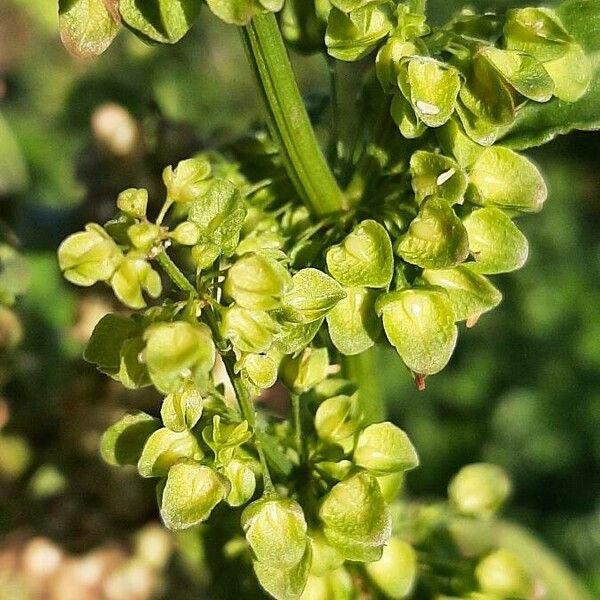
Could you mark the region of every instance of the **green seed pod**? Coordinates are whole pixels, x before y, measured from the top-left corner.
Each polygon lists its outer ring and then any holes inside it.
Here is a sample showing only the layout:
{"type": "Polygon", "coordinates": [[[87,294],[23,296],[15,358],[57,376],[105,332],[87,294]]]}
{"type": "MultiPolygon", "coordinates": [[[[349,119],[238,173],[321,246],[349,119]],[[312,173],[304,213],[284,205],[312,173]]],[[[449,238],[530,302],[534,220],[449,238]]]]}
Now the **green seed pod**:
{"type": "Polygon", "coordinates": [[[406,41],[396,37],[390,37],[384,46],[379,50],[376,59],[376,70],[377,76],[384,90],[388,93],[394,93],[398,88],[398,75],[402,59],[413,55],[417,53],[416,47],[412,42],[406,41]]]}
{"type": "Polygon", "coordinates": [[[466,175],[457,162],[443,155],[420,150],[413,153],[410,160],[411,183],[418,204],[430,196],[435,196],[447,201],[451,205],[457,203],[462,203],[468,181],[466,175]]]}
{"type": "Polygon", "coordinates": [[[409,470],[418,466],[419,460],[415,449],[405,432],[390,422],[383,422],[370,425],[360,432],[354,452],[353,459],[356,465],[364,468],[372,472],[376,475],[380,475],[409,470]]]}
{"type": "Polygon", "coordinates": [[[313,530],[309,532],[311,544],[313,559],[310,573],[318,578],[328,573],[337,569],[343,565],[344,559],[342,555],[332,546],[328,542],[324,534],[321,530],[313,530]]]}
{"type": "Polygon", "coordinates": [[[109,464],[115,466],[133,465],[137,464],[147,440],[160,426],[159,420],[142,412],[125,415],[105,431],[100,442],[100,450],[102,458],[109,464]]]}
{"type": "Polygon", "coordinates": [[[350,287],[363,287],[381,288],[389,286],[393,273],[393,255],[392,246],[389,235],[383,226],[372,220],[365,220],[355,227],[351,233],[345,238],[341,244],[332,246],[328,251],[326,257],[327,266],[330,273],[340,284],[350,287]]]}
{"type": "Polygon", "coordinates": [[[97,224],[92,223],[85,226],[85,232],[78,232],[67,237],[60,245],[58,249],[58,257],[59,265],[66,279],[74,284],[82,286],[90,286],[99,281],[106,281],[110,279],[123,259],[122,253],[111,237],[97,224]]]}
{"type": "Polygon", "coordinates": [[[242,308],[235,305],[223,311],[223,316],[220,327],[220,331],[224,338],[229,340],[236,349],[242,352],[259,353],[268,351],[280,328],[276,321],[265,311],[242,308]]]}
{"type": "Polygon", "coordinates": [[[376,477],[384,499],[386,503],[390,503],[394,501],[402,490],[404,483],[404,472],[396,472],[390,474],[376,477]]]}
{"type": "Polygon", "coordinates": [[[182,432],[186,430],[191,430],[199,421],[203,411],[204,402],[200,392],[192,382],[185,382],[182,387],[165,397],[161,409],[161,417],[164,425],[174,432],[182,432]]]}
{"type": "Polygon", "coordinates": [[[448,488],[448,495],[453,505],[463,514],[474,516],[488,516],[496,512],[505,501],[510,493],[511,487],[509,479],[503,470],[495,465],[483,463],[475,463],[462,468],[451,482],[448,488]]]}
{"type": "Polygon", "coordinates": [[[411,223],[407,232],[397,241],[395,249],[396,253],[407,262],[425,268],[439,269],[455,266],[463,262],[468,257],[468,238],[466,230],[448,202],[442,198],[430,197],[422,203],[418,214],[411,223]]]}
{"type": "Polygon", "coordinates": [[[318,436],[323,440],[329,443],[336,444],[343,444],[356,432],[360,425],[360,419],[356,412],[356,406],[352,396],[339,395],[328,399],[322,402],[317,410],[315,417],[315,426],[318,436]]]}
{"type": "Polygon", "coordinates": [[[480,315],[493,309],[502,301],[502,295],[485,277],[474,272],[465,265],[461,265],[452,269],[442,270],[424,270],[421,276],[422,281],[429,286],[442,288],[446,291],[454,312],[457,321],[467,320],[467,325],[476,322],[480,315]]]}
{"type": "Polygon", "coordinates": [[[197,157],[180,161],[175,169],[170,166],[166,167],[163,172],[163,180],[167,190],[167,198],[174,202],[190,202],[195,200],[205,192],[207,188],[207,180],[211,173],[211,169],[210,162],[204,157],[197,157]]]}
{"type": "Polygon", "coordinates": [[[279,366],[275,356],[270,353],[269,355],[261,354],[250,354],[244,357],[242,361],[242,374],[246,377],[257,387],[261,389],[267,389],[273,386],[277,380],[279,366]]]}
{"type": "Polygon", "coordinates": [[[291,284],[291,277],[285,268],[275,260],[262,254],[248,254],[237,260],[227,272],[223,290],[225,296],[233,300],[242,307],[256,311],[272,310],[280,307],[282,297],[291,284]]]}
{"type": "Polygon", "coordinates": [[[176,228],[170,234],[170,238],[177,243],[186,246],[194,246],[199,243],[201,235],[199,227],[194,223],[190,221],[185,221],[176,226],[176,228]]]}
{"type": "Polygon", "coordinates": [[[493,206],[525,212],[538,212],[542,208],[547,196],[547,188],[542,176],[537,168],[531,161],[511,150],[500,146],[496,146],[485,149],[473,165],[469,178],[469,186],[467,190],[467,199],[476,204],[486,206],[493,206]]]}
{"type": "Polygon", "coordinates": [[[136,249],[147,252],[154,246],[160,242],[160,229],[156,224],[146,222],[132,224],[127,230],[127,234],[131,242],[136,249]]]}
{"type": "Polygon", "coordinates": [[[249,429],[248,422],[245,420],[240,423],[223,423],[220,415],[214,415],[212,425],[205,427],[202,432],[202,437],[206,443],[214,453],[216,461],[223,465],[228,464],[233,458],[238,448],[247,442],[252,438],[252,433],[249,429]]]}
{"type": "Polygon", "coordinates": [[[291,568],[299,564],[304,555],[308,541],[307,534],[307,526],[301,506],[296,502],[289,499],[279,498],[264,498],[249,505],[242,514],[242,526],[245,532],[247,540],[255,555],[258,562],[282,569],[291,568]]]}
{"type": "Polygon", "coordinates": [[[200,381],[206,379],[215,362],[216,352],[210,331],[206,325],[178,321],[171,323],[156,323],[146,329],[143,336],[146,342],[144,355],[150,376],[154,384],[159,390],[169,393],[177,390],[183,381],[191,377],[200,381]]]}
{"type": "Polygon", "coordinates": [[[359,472],[334,486],[323,500],[318,514],[323,524],[323,531],[329,543],[347,560],[369,562],[381,559],[384,546],[391,536],[391,520],[377,481],[374,476],[366,472],[359,472]]]}
{"type": "Polygon", "coordinates": [[[466,168],[472,165],[483,150],[480,144],[473,142],[466,133],[459,119],[453,117],[444,126],[437,129],[436,134],[444,152],[453,156],[462,168],[466,168]]]}
{"type": "Polygon", "coordinates": [[[245,504],[254,494],[256,486],[256,478],[254,472],[246,462],[236,459],[232,459],[224,468],[223,472],[231,484],[231,488],[226,500],[230,506],[235,507],[245,504]]]}
{"type": "Polygon", "coordinates": [[[137,219],[145,219],[146,215],[148,200],[148,191],[145,189],[130,188],[123,191],[119,194],[116,202],[117,208],[127,215],[137,219]]]}
{"type": "Polygon", "coordinates": [[[544,63],[544,67],[553,81],[555,87],[554,91],[554,95],[565,102],[574,102],[580,99],[587,90],[590,84],[593,73],[589,58],[585,54],[582,48],[576,44],[570,44],[566,53],[561,57],[548,62],[544,63]]]}
{"type": "Polygon", "coordinates": [[[455,323],[455,315],[450,300],[445,292],[427,289],[408,289],[384,295],[379,302],[379,311],[383,316],[383,325],[388,338],[408,368],[415,373],[426,375],[435,374],[444,368],[448,362],[456,344],[458,332],[455,323]]]}
{"type": "Polygon", "coordinates": [[[543,62],[554,60],[564,56],[568,50],[568,45],[575,42],[562,25],[557,15],[552,9],[540,7],[541,8],[525,8],[508,11],[504,27],[505,44],[507,48],[524,52],[543,62]]]}
{"type": "MultiPolygon", "coordinates": [[[[306,587],[300,599],[301,600],[356,600],[356,588],[355,584],[347,570],[343,568],[339,568],[320,577],[314,575],[310,575],[307,581],[306,587]]],[[[313,564],[318,559],[313,556],[313,564]]]]}
{"type": "Polygon", "coordinates": [[[337,59],[347,61],[356,61],[373,51],[379,41],[385,37],[391,30],[393,26],[393,14],[391,9],[386,3],[368,2],[360,5],[349,13],[344,12],[335,7],[330,11],[326,30],[325,41],[329,55],[337,59]]]}
{"type": "Polygon", "coordinates": [[[229,482],[223,477],[208,467],[192,462],[179,462],[170,468],[160,499],[160,513],[164,523],[169,529],[176,530],[186,529],[205,521],[210,515],[214,507],[227,497],[229,490],[229,482]]]}
{"type": "Polygon", "coordinates": [[[119,264],[110,281],[110,284],[117,298],[125,305],[131,308],[138,309],[147,306],[142,294],[143,290],[152,298],[158,298],[162,292],[162,284],[159,273],[154,271],[148,262],[143,258],[138,257],[136,254],[131,253],[119,264]]]}
{"type": "Polygon", "coordinates": [[[398,92],[393,97],[390,110],[391,117],[397,125],[403,137],[410,139],[414,139],[419,137],[424,133],[427,128],[425,124],[419,120],[409,101],[404,97],[402,93],[398,92]]]}
{"type": "Polygon", "coordinates": [[[411,57],[407,62],[407,74],[410,91],[410,101],[418,119],[429,127],[438,127],[446,123],[454,111],[455,103],[461,87],[460,77],[457,70],[439,61],[426,57],[411,57]]]}
{"type": "Polygon", "coordinates": [[[480,116],[474,113],[466,107],[464,103],[459,99],[456,105],[456,112],[467,135],[473,141],[482,146],[490,146],[495,142],[500,132],[500,127],[489,122],[480,116]]]}
{"type": "Polygon", "coordinates": [[[415,551],[408,543],[393,536],[383,549],[383,555],[378,561],[367,564],[365,568],[369,577],[386,596],[393,599],[401,599],[409,596],[413,589],[417,573],[417,556],[415,551]]]}
{"type": "Polygon", "coordinates": [[[285,317],[291,321],[302,323],[309,323],[321,319],[341,300],[347,295],[342,288],[332,277],[317,269],[307,268],[299,271],[293,276],[291,289],[285,294],[283,301],[285,317]]]}
{"type": "Polygon", "coordinates": [[[153,433],[147,440],[137,465],[139,474],[146,478],[166,476],[173,465],[183,459],[189,459],[200,462],[204,455],[198,444],[198,440],[188,431],[174,432],[166,428],[161,428],[153,433]]]}
{"type": "Polygon", "coordinates": [[[476,578],[482,591],[505,598],[517,597],[522,598],[530,598],[533,591],[533,582],[519,560],[507,550],[501,549],[493,552],[480,561],[475,570],[476,578]]]}
{"type": "Polygon", "coordinates": [[[329,360],[328,353],[326,348],[315,348],[307,347],[302,354],[296,357],[285,357],[282,362],[280,372],[281,378],[288,389],[297,394],[305,393],[314,387],[319,383],[326,378],[329,365],[329,360]]]}
{"type": "Polygon", "coordinates": [[[466,263],[471,270],[485,274],[493,274],[509,272],[521,268],[528,258],[528,242],[526,238],[507,215],[501,210],[494,207],[487,207],[473,211],[463,221],[469,240],[469,249],[475,260],[475,263],[466,263]]]}

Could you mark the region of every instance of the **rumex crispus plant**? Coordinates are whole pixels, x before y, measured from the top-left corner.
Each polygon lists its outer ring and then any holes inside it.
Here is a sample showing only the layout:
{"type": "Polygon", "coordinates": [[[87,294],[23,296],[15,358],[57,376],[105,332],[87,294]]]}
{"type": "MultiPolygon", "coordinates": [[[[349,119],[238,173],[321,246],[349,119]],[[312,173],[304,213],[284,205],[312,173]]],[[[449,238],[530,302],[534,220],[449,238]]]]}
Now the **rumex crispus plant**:
{"type": "MultiPolygon", "coordinates": [[[[268,129],[164,168],[165,199],[157,215],[149,215],[147,190],[128,188],[116,198],[117,216],[102,226],[93,222],[61,243],[57,257],[67,280],[86,287],[104,281],[130,313],[109,314],[97,324],[84,357],[129,389],[152,385],[164,396],[159,417],[141,413],[126,415],[104,433],[101,453],[111,465],[136,465],[141,477],[156,478],[159,509],[166,527],[180,531],[208,521],[208,526],[232,533],[224,550],[251,564],[262,588],[277,599],[402,597],[491,599],[532,598],[538,593],[534,576],[509,549],[496,547],[485,536],[475,545],[464,530],[490,522],[510,490],[505,474],[489,464],[470,465],[449,485],[450,504],[414,507],[396,502],[405,472],[418,466],[418,456],[405,431],[381,419],[370,350],[377,343],[393,345],[419,387],[448,364],[457,341],[459,322],[472,326],[502,298],[487,276],[520,269],[527,257],[528,242],[513,221],[522,214],[540,211],[548,192],[536,165],[515,151],[576,127],[596,127],[593,24],[600,19],[598,1],[568,1],[557,10],[524,7],[497,14],[463,11],[441,27],[428,25],[424,3],[383,0],[280,1],[254,0],[207,0],[208,8],[225,22],[238,25],[265,105],[268,129]],[[289,44],[304,52],[325,52],[334,70],[336,61],[358,62],[361,79],[353,137],[332,128],[329,165],[320,149],[291,69],[280,28],[289,44]],[[254,403],[280,380],[291,399],[290,416],[276,417],[254,403]],[[438,535],[443,529],[454,541],[441,549],[438,535]]],[[[147,42],[174,43],[187,33],[201,8],[200,0],[76,0],[60,3],[61,35],[69,50],[83,57],[104,52],[122,24],[147,42]]]]}

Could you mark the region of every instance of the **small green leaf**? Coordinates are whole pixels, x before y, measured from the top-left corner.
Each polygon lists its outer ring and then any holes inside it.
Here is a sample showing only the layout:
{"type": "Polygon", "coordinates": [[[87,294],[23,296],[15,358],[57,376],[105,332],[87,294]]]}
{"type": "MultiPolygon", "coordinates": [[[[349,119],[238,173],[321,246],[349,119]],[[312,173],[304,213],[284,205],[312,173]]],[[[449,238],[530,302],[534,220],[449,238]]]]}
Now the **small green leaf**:
{"type": "Polygon", "coordinates": [[[133,465],[137,464],[147,440],[160,426],[160,421],[144,413],[140,412],[135,414],[127,414],[107,429],[102,436],[100,447],[102,458],[108,463],[115,466],[133,465]]]}
{"type": "Polygon", "coordinates": [[[429,127],[438,127],[444,124],[454,112],[455,103],[462,84],[457,70],[434,59],[423,57],[413,57],[408,60],[407,68],[410,91],[410,101],[418,119],[429,127]]]}
{"type": "Polygon", "coordinates": [[[409,597],[414,586],[417,575],[417,554],[411,545],[393,536],[384,548],[382,558],[375,562],[369,563],[365,566],[368,576],[387,597],[393,599],[400,599],[409,597]]]}
{"type": "Polygon", "coordinates": [[[383,317],[383,325],[388,338],[408,368],[415,373],[426,375],[434,374],[442,370],[448,362],[456,344],[458,332],[455,323],[455,315],[450,301],[446,293],[441,291],[420,289],[408,289],[388,294],[380,300],[379,307],[383,317]]]}
{"type": "Polygon", "coordinates": [[[377,295],[374,291],[363,288],[344,288],[347,296],[338,303],[326,317],[330,336],[335,347],[344,355],[354,355],[359,354],[374,345],[381,332],[381,322],[376,316],[374,306],[377,295]]]}
{"type": "Polygon", "coordinates": [[[383,422],[370,425],[360,432],[353,455],[353,460],[357,466],[363,467],[376,475],[382,475],[417,468],[419,461],[415,448],[405,432],[390,422],[383,422]]]}
{"type": "Polygon", "coordinates": [[[139,331],[139,325],[129,318],[116,314],[106,314],[96,325],[82,356],[86,361],[95,365],[101,372],[113,376],[119,372],[121,361],[121,348],[126,340],[136,335],[139,331]]]}
{"type": "Polygon", "coordinates": [[[554,83],[544,65],[530,55],[521,52],[509,50],[502,50],[492,47],[487,47],[480,50],[480,55],[486,58],[495,70],[518,92],[522,95],[537,102],[546,102],[551,98],[554,92],[554,83]]]}
{"type": "Polygon", "coordinates": [[[129,389],[136,389],[147,386],[151,383],[146,365],[140,358],[142,354],[145,344],[141,336],[127,339],[123,342],[120,352],[120,365],[118,373],[113,377],[119,380],[123,386],[129,389]]]}
{"type": "Polygon", "coordinates": [[[376,2],[371,2],[354,10],[348,14],[334,7],[329,14],[328,22],[325,39],[329,55],[342,61],[356,61],[370,53],[376,47],[377,43],[389,33],[393,26],[393,16],[389,7],[385,4],[380,4],[376,2]]]}
{"type": "Polygon", "coordinates": [[[183,459],[189,459],[198,461],[203,457],[203,453],[199,446],[197,439],[188,431],[174,432],[166,428],[161,428],[154,432],[147,440],[137,465],[139,474],[145,478],[166,476],[173,465],[183,459]]]}
{"type": "Polygon", "coordinates": [[[311,549],[309,544],[307,544],[303,558],[298,564],[288,569],[282,569],[272,565],[255,560],[253,564],[255,573],[260,584],[270,595],[277,600],[299,600],[305,588],[309,573],[312,560],[311,549]]]}
{"type": "Polygon", "coordinates": [[[165,524],[169,529],[176,530],[186,529],[206,520],[216,505],[228,496],[229,490],[229,482],[210,468],[193,462],[181,462],[171,466],[160,500],[160,513],[165,524]]]}
{"type": "Polygon", "coordinates": [[[124,23],[137,34],[141,34],[142,39],[149,39],[161,43],[168,43],[172,44],[178,41],[188,32],[199,12],[201,3],[196,0],[119,0],[119,10],[124,23]]]}
{"type": "Polygon", "coordinates": [[[500,209],[493,207],[485,207],[474,211],[462,220],[468,234],[470,251],[475,259],[475,263],[466,263],[472,271],[486,274],[495,274],[513,271],[522,267],[527,260],[528,252],[528,243],[527,239],[508,216],[500,209]]]}
{"type": "Polygon", "coordinates": [[[373,475],[362,471],[335,485],[323,500],[319,512],[319,517],[323,524],[323,531],[329,543],[340,552],[346,560],[368,562],[380,559],[384,548],[391,535],[391,520],[377,481],[373,475]]]}
{"type": "Polygon", "coordinates": [[[468,239],[466,231],[460,221],[447,201],[441,198],[432,197],[422,202],[418,215],[411,223],[407,232],[398,241],[395,250],[398,255],[408,262],[424,268],[445,268],[457,265],[464,261],[468,255],[468,239]]]}
{"type": "Polygon", "coordinates": [[[297,565],[302,559],[308,544],[307,531],[307,526],[302,508],[298,503],[290,499],[278,498],[263,498],[249,505],[242,514],[241,521],[247,540],[258,562],[280,569],[288,569],[297,565]]]}
{"type": "Polygon", "coordinates": [[[217,245],[225,256],[231,256],[235,251],[239,241],[240,232],[247,212],[239,188],[229,181],[224,179],[215,179],[209,184],[205,194],[191,203],[189,213],[189,220],[198,225],[203,238],[217,245]]]}
{"type": "Polygon", "coordinates": [[[329,311],[341,300],[346,296],[342,287],[331,277],[318,269],[308,268],[301,270],[292,277],[292,286],[289,292],[284,296],[283,301],[286,318],[302,323],[310,323],[326,316],[329,311]]]}
{"type": "Polygon", "coordinates": [[[500,146],[496,146],[485,149],[474,164],[469,177],[469,185],[467,191],[467,199],[476,204],[485,206],[489,205],[526,212],[536,212],[540,210],[547,196],[547,188],[542,176],[539,171],[531,161],[511,150],[500,146]]]}
{"type": "Polygon", "coordinates": [[[76,56],[83,58],[95,57],[105,51],[114,39],[119,30],[119,24],[108,9],[104,0],[59,0],[59,23],[61,40],[67,49],[76,56]]]}
{"type": "Polygon", "coordinates": [[[421,277],[426,284],[443,288],[447,293],[457,321],[467,320],[468,322],[474,322],[482,314],[491,310],[497,306],[502,299],[502,294],[483,276],[474,272],[465,265],[461,265],[452,269],[444,270],[424,270],[421,277]]]}
{"type": "Polygon", "coordinates": [[[410,165],[412,179],[411,182],[418,204],[429,196],[436,196],[445,200],[450,204],[462,203],[467,186],[467,179],[466,175],[459,165],[452,159],[442,155],[420,150],[411,154],[410,165]]]}
{"type": "Polygon", "coordinates": [[[335,279],[344,286],[353,287],[363,286],[377,288],[389,286],[393,273],[393,254],[392,245],[388,234],[384,227],[375,221],[371,220],[362,221],[339,245],[332,246],[327,253],[326,259],[328,270],[335,279]]]}

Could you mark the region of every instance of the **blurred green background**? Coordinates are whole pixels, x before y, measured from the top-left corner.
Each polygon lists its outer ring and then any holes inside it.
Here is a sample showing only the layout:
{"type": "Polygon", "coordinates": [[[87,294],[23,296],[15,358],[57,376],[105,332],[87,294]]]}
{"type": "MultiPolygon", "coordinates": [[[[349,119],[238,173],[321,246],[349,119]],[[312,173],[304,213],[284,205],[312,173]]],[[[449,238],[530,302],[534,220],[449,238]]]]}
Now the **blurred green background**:
{"type": "MultiPolygon", "coordinates": [[[[117,192],[128,186],[155,187],[162,167],[205,147],[229,141],[259,118],[258,104],[236,31],[204,13],[192,32],[175,47],[149,47],[124,33],[103,57],[88,63],[71,58],[59,43],[54,3],[46,0],[0,0],[0,218],[2,240],[18,244],[26,260],[10,263],[27,290],[13,312],[0,311],[0,600],[38,598],[15,573],[44,582],[43,566],[52,556],[66,573],[53,598],[81,600],[91,599],[198,598],[186,563],[199,557],[192,538],[177,541],[183,551],[172,554],[172,539],[155,526],[154,490],[130,472],[106,468],[96,454],[100,434],[127,407],[156,407],[156,398],[147,392],[132,394],[105,379],[79,358],[96,319],[111,308],[111,298],[101,290],[79,290],[63,282],[54,259],[57,244],[88,221],[103,221],[111,217],[117,192]],[[129,137],[120,140],[111,127],[115,120],[128,127],[129,137]],[[169,560],[168,578],[161,575],[169,560]]],[[[409,475],[410,494],[427,498],[443,497],[449,479],[464,464],[484,459],[502,465],[512,476],[516,488],[508,515],[534,529],[581,575],[594,597],[600,597],[600,203],[599,137],[581,132],[529,153],[546,175],[551,193],[542,215],[519,221],[530,241],[530,260],[522,271],[495,280],[505,297],[502,305],[461,336],[456,356],[444,373],[429,379],[426,391],[419,393],[393,353],[382,354],[381,370],[389,413],[409,433],[420,453],[422,467],[409,475]]],[[[294,57],[301,87],[314,107],[325,103],[328,91],[327,69],[323,59],[294,57]]],[[[439,2],[438,18],[456,4],[439,2]]]]}

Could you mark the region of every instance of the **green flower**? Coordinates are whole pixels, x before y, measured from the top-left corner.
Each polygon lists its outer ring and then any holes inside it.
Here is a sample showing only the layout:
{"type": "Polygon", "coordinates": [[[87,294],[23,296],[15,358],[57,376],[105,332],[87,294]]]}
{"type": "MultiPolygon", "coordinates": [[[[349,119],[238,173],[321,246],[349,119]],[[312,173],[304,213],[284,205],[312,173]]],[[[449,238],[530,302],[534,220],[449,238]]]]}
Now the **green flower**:
{"type": "Polygon", "coordinates": [[[134,253],[131,253],[121,262],[111,278],[110,283],[116,296],[122,303],[131,308],[138,309],[147,306],[142,294],[144,290],[151,298],[158,298],[162,292],[162,283],[159,274],[155,271],[145,259],[134,253]]]}

